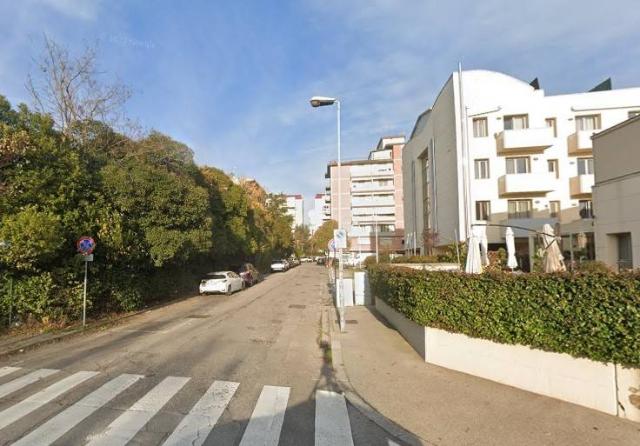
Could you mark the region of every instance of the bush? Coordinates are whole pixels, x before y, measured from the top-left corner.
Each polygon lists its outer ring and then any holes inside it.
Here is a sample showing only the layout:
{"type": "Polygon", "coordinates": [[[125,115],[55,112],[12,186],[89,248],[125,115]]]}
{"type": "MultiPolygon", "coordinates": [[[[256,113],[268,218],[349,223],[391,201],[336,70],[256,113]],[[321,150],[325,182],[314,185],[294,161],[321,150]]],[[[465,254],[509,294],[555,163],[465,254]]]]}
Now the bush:
{"type": "Polygon", "coordinates": [[[396,257],[390,262],[395,263],[434,263],[438,262],[437,256],[417,255],[412,256],[402,256],[396,257]]]}
{"type": "Polygon", "coordinates": [[[520,274],[490,273],[479,275],[445,272],[429,272],[380,265],[369,269],[373,294],[418,324],[508,344],[520,344],[543,350],[569,354],[603,362],[612,362],[635,367],[640,367],[640,273],[615,274],[607,273],[520,274]]]}

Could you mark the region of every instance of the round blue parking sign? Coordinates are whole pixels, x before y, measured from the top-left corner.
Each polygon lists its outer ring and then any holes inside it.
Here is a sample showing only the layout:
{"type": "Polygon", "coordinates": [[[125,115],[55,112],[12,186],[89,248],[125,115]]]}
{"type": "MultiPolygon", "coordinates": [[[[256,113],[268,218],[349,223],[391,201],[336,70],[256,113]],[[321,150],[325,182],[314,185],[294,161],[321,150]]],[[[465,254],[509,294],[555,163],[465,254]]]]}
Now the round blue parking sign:
{"type": "Polygon", "coordinates": [[[96,246],[96,244],[93,238],[88,236],[82,236],[77,242],[77,249],[79,253],[85,256],[92,254],[96,246]]]}

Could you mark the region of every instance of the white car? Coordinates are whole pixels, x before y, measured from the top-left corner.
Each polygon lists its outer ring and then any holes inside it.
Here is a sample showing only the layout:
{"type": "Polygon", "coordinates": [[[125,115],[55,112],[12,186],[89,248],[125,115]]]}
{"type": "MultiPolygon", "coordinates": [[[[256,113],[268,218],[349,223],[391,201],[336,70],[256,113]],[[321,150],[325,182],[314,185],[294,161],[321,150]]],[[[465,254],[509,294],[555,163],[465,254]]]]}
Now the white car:
{"type": "Polygon", "coordinates": [[[277,260],[272,262],[270,267],[273,272],[282,272],[286,271],[289,267],[288,262],[285,260],[277,260]]]}
{"type": "Polygon", "coordinates": [[[207,277],[200,282],[199,290],[200,294],[219,293],[231,294],[244,288],[244,280],[236,273],[232,271],[221,271],[207,274],[207,277]]]}

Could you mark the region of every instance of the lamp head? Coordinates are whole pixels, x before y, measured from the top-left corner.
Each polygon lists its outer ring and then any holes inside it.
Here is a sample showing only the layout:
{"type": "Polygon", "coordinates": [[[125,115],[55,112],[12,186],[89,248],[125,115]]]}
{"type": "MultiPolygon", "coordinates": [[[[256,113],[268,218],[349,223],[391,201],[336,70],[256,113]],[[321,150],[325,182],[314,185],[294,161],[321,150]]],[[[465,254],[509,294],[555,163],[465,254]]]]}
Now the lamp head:
{"type": "Polygon", "coordinates": [[[332,105],[337,101],[335,98],[320,96],[315,96],[310,99],[310,103],[312,107],[316,108],[317,107],[332,105]]]}

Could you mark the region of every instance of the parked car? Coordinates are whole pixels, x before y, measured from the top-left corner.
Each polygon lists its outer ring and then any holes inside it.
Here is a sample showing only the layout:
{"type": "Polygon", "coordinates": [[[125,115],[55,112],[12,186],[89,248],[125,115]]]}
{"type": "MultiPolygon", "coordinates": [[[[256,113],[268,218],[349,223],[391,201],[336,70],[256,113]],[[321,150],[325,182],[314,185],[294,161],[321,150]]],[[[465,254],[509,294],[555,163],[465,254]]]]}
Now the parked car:
{"type": "Polygon", "coordinates": [[[231,294],[244,288],[244,281],[239,275],[232,271],[220,271],[216,272],[208,273],[206,278],[202,279],[200,283],[199,290],[200,294],[220,293],[231,294]]]}
{"type": "Polygon", "coordinates": [[[298,258],[292,257],[288,260],[291,266],[291,267],[295,267],[300,265],[300,261],[298,258]]]}
{"type": "Polygon", "coordinates": [[[310,257],[303,257],[299,260],[303,263],[309,263],[313,261],[310,257]]]}
{"type": "Polygon", "coordinates": [[[245,286],[250,287],[262,280],[262,276],[259,271],[255,267],[255,266],[250,263],[245,263],[240,267],[239,272],[239,276],[244,280],[245,286]]]}
{"type": "Polygon", "coordinates": [[[287,261],[283,259],[279,260],[276,260],[272,262],[270,267],[273,272],[283,272],[288,270],[289,266],[287,261]]]}
{"type": "Polygon", "coordinates": [[[316,263],[319,265],[323,265],[327,262],[326,261],[325,257],[317,257],[316,259],[316,263]]]}

